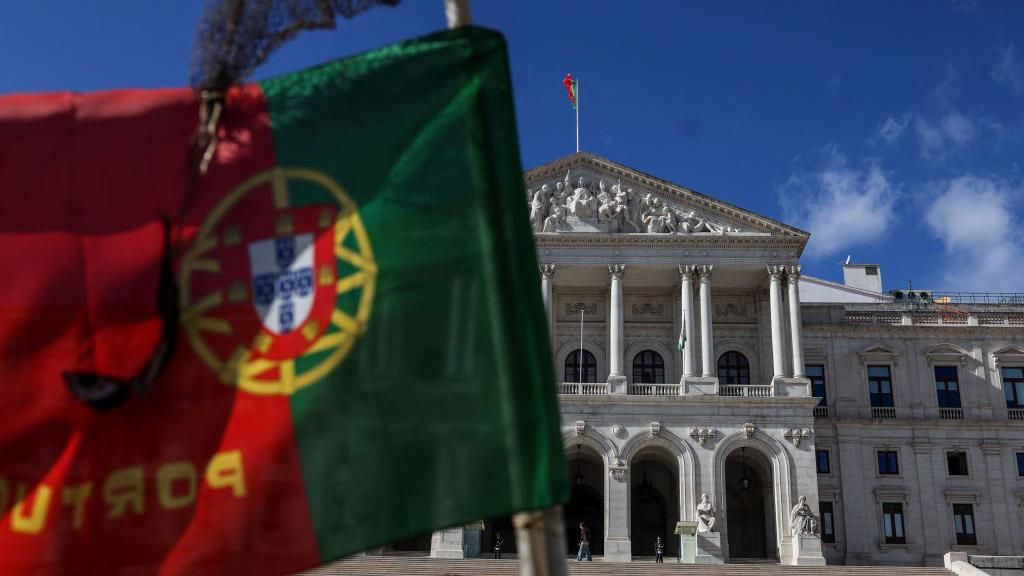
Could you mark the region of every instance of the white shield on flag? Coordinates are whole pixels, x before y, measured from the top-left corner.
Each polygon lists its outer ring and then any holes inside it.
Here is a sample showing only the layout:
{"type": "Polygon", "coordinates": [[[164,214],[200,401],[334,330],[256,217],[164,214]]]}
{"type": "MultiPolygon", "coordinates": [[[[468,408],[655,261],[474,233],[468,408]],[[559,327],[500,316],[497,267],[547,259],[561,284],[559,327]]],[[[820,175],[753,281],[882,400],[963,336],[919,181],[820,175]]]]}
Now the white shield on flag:
{"type": "Polygon", "coordinates": [[[274,334],[287,334],[303,324],[308,317],[312,308],[315,294],[314,277],[314,254],[312,234],[299,234],[255,241],[248,244],[248,249],[252,287],[253,302],[264,327],[274,334]]]}

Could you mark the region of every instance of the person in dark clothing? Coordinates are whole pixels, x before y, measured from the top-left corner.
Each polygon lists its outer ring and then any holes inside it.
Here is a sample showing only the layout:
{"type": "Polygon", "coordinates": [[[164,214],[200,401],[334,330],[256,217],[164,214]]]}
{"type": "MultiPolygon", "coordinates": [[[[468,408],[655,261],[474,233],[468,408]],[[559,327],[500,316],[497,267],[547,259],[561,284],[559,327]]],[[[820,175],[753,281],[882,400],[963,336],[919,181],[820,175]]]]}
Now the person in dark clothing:
{"type": "Polygon", "coordinates": [[[503,543],[503,539],[501,533],[496,533],[494,541],[493,552],[493,559],[501,559],[503,543]]]}
{"type": "Polygon", "coordinates": [[[663,559],[664,545],[659,535],[656,540],[655,547],[656,559],[656,563],[664,563],[663,559]]]}
{"type": "Polygon", "coordinates": [[[578,553],[576,559],[577,561],[581,561],[585,554],[587,561],[592,561],[592,558],[590,548],[590,532],[583,522],[579,522],[579,526],[580,536],[578,553]]]}

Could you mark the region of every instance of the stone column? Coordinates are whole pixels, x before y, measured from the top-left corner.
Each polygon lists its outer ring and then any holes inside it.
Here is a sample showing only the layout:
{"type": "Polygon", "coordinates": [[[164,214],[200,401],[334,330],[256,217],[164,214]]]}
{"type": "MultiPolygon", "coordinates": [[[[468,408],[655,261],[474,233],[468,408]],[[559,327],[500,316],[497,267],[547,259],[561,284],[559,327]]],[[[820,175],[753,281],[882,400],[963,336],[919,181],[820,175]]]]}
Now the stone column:
{"type": "Polygon", "coordinates": [[[791,333],[792,355],[794,377],[801,378],[806,376],[802,343],[802,329],[799,290],[798,286],[801,266],[790,266],[787,270],[787,275],[789,314],[791,333]]]}
{"type": "Polygon", "coordinates": [[[610,371],[608,379],[609,393],[626,394],[626,379],[622,368],[624,351],[623,346],[624,342],[623,333],[623,303],[622,282],[625,266],[621,264],[608,265],[611,277],[611,287],[610,292],[611,296],[610,309],[609,365],[610,371]]]}
{"type": "Polygon", "coordinates": [[[540,269],[542,280],[542,292],[550,338],[553,344],[555,340],[552,309],[553,307],[553,278],[555,271],[555,264],[541,264],[540,269]]]}
{"type": "Polygon", "coordinates": [[[686,340],[683,352],[683,377],[696,377],[694,347],[695,347],[694,332],[693,293],[692,282],[696,267],[691,265],[680,265],[679,269],[681,277],[681,304],[683,331],[686,340]]]}
{"type": "MultiPolygon", "coordinates": [[[[916,472],[916,480],[918,501],[913,504],[918,505],[921,511],[922,531],[921,538],[916,540],[923,543],[925,562],[934,561],[947,551],[946,544],[947,539],[941,531],[951,522],[952,518],[944,520],[936,514],[937,510],[945,511],[946,505],[941,493],[936,490],[938,475],[934,472],[938,465],[933,466],[933,459],[934,445],[924,442],[916,442],[911,446],[914,457],[914,468],[916,472]]],[[[904,509],[904,523],[908,525],[912,515],[904,509]]]]}
{"type": "Polygon", "coordinates": [[[784,340],[782,322],[781,288],[780,284],[783,266],[767,266],[769,280],[770,298],[770,312],[773,367],[773,378],[785,377],[784,340]]]}
{"type": "Polygon", "coordinates": [[[702,363],[702,377],[714,377],[714,355],[710,285],[713,267],[712,265],[704,265],[699,267],[700,283],[701,329],[702,363]]]}
{"type": "MultiPolygon", "coordinates": [[[[995,538],[995,550],[997,555],[1012,555],[1014,547],[1009,515],[1013,508],[1000,504],[1008,503],[1012,500],[1006,496],[1002,449],[1000,445],[993,443],[983,443],[981,447],[985,461],[988,480],[988,486],[991,491],[991,497],[984,503],[975,503],[975,529],[977,535],[978,529],[977,519],[985,514],[987,510],[978,510],[983,506],[990,508],[992,532],[995,538]]],[[[984,537],[978,533],[979,541],[984,537]]]]}
{"type": "Polygon", "coordinates": [[[608,467],[608,475],[605,480],[607,484],[605,503],[606,527],[604,554],[604,560],[614,562],[630,562],[632,558],[629,528],[629,510],[630,487],[629,472],[624,461],[618,460],[608,467]]]}

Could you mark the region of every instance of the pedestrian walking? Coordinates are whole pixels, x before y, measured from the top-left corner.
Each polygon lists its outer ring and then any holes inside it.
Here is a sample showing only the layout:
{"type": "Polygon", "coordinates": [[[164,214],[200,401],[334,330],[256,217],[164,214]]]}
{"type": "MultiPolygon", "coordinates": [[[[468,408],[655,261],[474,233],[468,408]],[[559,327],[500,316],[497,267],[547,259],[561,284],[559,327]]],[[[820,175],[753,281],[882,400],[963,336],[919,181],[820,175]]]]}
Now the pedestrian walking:
{"type": "Polygon", "coordinates": [[[590,546],[590,532],[583,522],[579,522],[580,537],[579,542],[579,548],[576,560],[580,562],[585,554],[587,561],[592,561],[590,546]]]}

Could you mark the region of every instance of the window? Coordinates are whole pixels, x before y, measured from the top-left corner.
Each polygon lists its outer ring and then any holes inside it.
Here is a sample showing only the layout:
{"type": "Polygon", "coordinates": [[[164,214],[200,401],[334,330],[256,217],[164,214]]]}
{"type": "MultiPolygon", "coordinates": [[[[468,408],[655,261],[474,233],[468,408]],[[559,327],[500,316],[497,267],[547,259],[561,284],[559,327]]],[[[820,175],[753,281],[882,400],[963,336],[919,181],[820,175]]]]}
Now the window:
{"type": "Polygon", "coordinates": [[[831,474],[830,465],[830,452],[826,449],[816,450],[817,473],[822,474],[831,474]]]}
{"type": "Polygon", "coordinates": [[[635,356],[633,362],[633,383],[648,384],[665,384],[665,371],[663,359],[658,353],[650,350],[645,350],[635,356]]]}
{"type": "Polygon", "coordinates": [[[878,267],[876,266],[866,266],[865,269],[865,275],[868,276],[877,276],[878,274],[878,267]]]}
{"type": "Polygon", "coordinates": [[[577,349],[566,356],[564,367],[564,382],[580,382],[581,372],[582,370],[582,382],[587,383],[597,383],[597,378],[596,359],[592,353],[586,350],[577,349]]]}
{"type": "Polygon", "coordinates": [[[894,407],[892,391],[891,372],[889,366],[868,366],[868,377],[871,407],[894,407]]]}
{"type": "Polygon", "coordinates": [[[805,365],[807,375],[811,381],[812,389],[812,396],[820,398],[818,406],[827,406],[827,396],[825,382],[824,365],[805,365]]]}
{"type": "Polygon", "coordinates": [[[935,382],[938,404],[939,408],[961,408],[960,394],[958,383],[958,374],[956,366],[934,366],[934,372],[935,382]]]}
{"type": "Polygon", "coordinates": [[[1017,452],[1016,455],[1017,468],[1019,477],[1024,477],[1024,452],[1017,452]]]}
{"type": "Polygon", "coordinates": [[[748,361],[744,355],[735,351],[729,351],[720,356],[718,363],[718,375],[720,384],[725,384],[744,385],[750,383],[750,373],[748,361]]]}
{"type": "Polygon", "coordinates": [[[885,475],[895,475],[899,474],[898,456],[897,451],[891,450],[881,450],[877,452],[878,460],[878,473],[885,475]]]}
{"type": "Polygon", "coordinates": [[[821,541],[827,543],[835,543],[833,502],[819,502],[819,509],[821,520],[821,541]]]}
{"type": "Polygon", "coordinates": [[[973,504],[953,504],[954,525],[956,532],[956,543],[959,545],[977,545],[977,540],[974,523],[973,508],[973,504]]]}
{"type": "Polygon", "coordinates": [[[1020,367],[1005,367],[1000,370],[1006,399],[1007,408],[1019,408],[1024,407],[1024,368],[1020,367]]]}
{"type": "Polygon", "coordinates": [[[883,518],[884,540],[886,544],[906,544],[906,539],[904,529],[903,507],[902,503],[882,503],[883,518]]]}
{"type": "Polygon", "coordinates": [[[947,460],[948,474],[951,476],[964,476],[968,475],[968,467],[967,454],[964,452],[951,452],[947,453],[947,460]]]}

